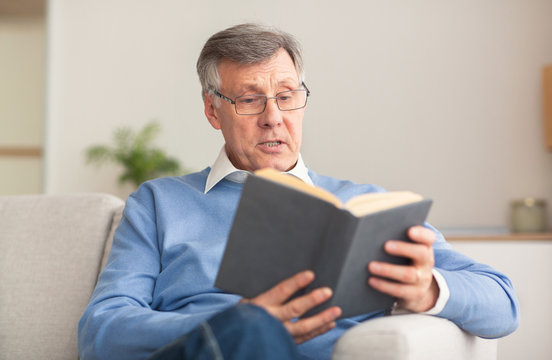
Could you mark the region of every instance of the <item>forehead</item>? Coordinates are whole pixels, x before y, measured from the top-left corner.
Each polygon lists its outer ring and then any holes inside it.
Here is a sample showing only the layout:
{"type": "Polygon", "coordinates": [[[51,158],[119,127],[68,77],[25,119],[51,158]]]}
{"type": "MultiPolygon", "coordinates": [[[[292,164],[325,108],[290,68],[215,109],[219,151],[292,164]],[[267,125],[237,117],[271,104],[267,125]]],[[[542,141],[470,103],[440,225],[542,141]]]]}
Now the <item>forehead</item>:
{"type": "Polygon", "coordinates": [[[281,49],[266,61],[250,64],[244,64],[224,59],[220,63],[218,67],[219,76],[220,76],[222,89],[234,90],[238,91],[244,88],[261,88],[269,85],[274,86],[297,86],[299,81],[297,71],[293,62],[289,54],[283,49],[281,49]]]}

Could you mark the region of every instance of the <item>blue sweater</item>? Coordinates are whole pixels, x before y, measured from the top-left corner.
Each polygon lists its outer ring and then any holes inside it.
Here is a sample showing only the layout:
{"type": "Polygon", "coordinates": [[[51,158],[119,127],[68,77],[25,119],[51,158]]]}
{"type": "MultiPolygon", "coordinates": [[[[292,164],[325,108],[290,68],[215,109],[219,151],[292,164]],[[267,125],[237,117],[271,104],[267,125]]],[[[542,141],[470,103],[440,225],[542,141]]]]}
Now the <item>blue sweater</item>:
{"type": "MultiPolygon", "coordinates": [[[[106,266],[99,278],[96,288],[79,324],[79,353],[81,359],[143,359],[155,350],[183,335],[211,316],[237,303],[240,297],[222,292],[213,286],[243,185],[225,179],[204,195],[204,188],[209,168],[200,172],[181,177],[162,178],[147,182],[128,198],[121,222],[115,233],[113,246],[106,266]]],[[[512,332],[518,325],[518,304],[510,280],[498,272],[452,250],[439,233],[435,246],[435,268],[444,276],[450,291],[450,298],[439,316],[448,318],[467,331],[483,337],[499,337],[512,332]]],[[[381,312],[340,320],[336,328],[299,346],[300,352],[308,359],[329,359],[335,341],[349,328],[361,321],[381,316],[381,312]]],[[[358,194],[383,190],[373,185],[360,185],[319,175],[309,171],[314,184],[331,192],[344,201],[358,194]]]]}

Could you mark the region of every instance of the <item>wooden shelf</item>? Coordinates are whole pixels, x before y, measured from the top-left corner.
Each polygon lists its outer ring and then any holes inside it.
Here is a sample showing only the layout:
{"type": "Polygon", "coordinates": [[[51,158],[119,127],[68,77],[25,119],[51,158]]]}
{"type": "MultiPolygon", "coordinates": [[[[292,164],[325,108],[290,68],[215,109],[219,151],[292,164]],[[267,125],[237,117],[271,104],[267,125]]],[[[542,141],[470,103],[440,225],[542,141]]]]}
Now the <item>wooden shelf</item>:
{"type": "Polygon", "coordinates": [[[546,233],[513,233],[499,234],[477,235],[457,235],[457,234],[450,236],[444,235],[447,241],[521,241],[525,240],[532,241],[530,240],[541,241],[548,241],[552,240],[552,232],[548,232],[546,233]]]}
{"type": "Polygon", "coordinates": [[[45,12],[46,4],[46,0],[19,0],[17,1],[0,1],[0,14],[6,17],[29,16],[44,16],[45,12]]]}
{"type": "Polygon", "coordinates": [[[0,157],[42,157],[42,147],[22,147],[4,146],[0,146],[0,157]]]}

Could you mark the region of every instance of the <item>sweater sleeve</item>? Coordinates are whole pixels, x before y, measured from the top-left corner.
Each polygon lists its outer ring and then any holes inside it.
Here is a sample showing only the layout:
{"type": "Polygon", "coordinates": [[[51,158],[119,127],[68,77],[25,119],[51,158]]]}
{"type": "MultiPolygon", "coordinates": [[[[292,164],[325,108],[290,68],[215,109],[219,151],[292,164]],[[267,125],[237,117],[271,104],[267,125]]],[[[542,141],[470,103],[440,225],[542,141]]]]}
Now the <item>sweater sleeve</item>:
{"type": "Polygon", "coordinates": [[[156,281],[161,269],[160,252],[155,217],[153,213],[154,205],[153,199],[145,198],[149,206],[144,206],[144,197],[140,198],[132,195],[127,201],[121,222],[115,233],[113,245],[107,265],[101,274],[88,306],[79,323],[78,344],[80,358],[84,360],[95,359],[135,359],[144,358],[154,351],[188,332],[200,323],[213,315],[217,311],[189,314],[157,311],[151,307],[156,281]]]}
{"type": "Polygon", "coordinates": [[[463,329],[472,334],[486,338],[496,338],[508,335],[519,326],[519,304],[511,282],[506,276],[489,266],[479,263],[472,259],[453,250],[450,244],[446,242],[441,234],[437,231],[437,239],[434,245],[435,261],[435,268],[444,278],[449,289],[450,295],[443,309],[437,316],[449,319],[463,329]]]}

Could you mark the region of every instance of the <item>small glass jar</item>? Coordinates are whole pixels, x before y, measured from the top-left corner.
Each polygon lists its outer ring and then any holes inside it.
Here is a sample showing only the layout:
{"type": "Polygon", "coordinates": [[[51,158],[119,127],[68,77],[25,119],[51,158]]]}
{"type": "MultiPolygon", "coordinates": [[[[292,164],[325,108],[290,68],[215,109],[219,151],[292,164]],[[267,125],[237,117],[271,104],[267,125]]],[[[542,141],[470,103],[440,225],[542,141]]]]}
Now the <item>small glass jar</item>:
{"type": "Polygon", "coordinates": [[[545,232],[547,231],[546,216],[546,201],[541,199],[529,198],[518,200],[516,200],[511,203],[511,228],[512,232],[521,233],[532,233],[545,232]]]}

